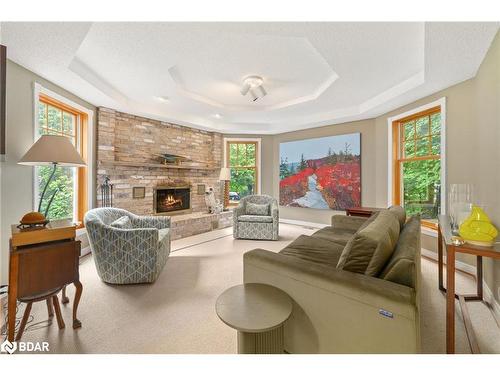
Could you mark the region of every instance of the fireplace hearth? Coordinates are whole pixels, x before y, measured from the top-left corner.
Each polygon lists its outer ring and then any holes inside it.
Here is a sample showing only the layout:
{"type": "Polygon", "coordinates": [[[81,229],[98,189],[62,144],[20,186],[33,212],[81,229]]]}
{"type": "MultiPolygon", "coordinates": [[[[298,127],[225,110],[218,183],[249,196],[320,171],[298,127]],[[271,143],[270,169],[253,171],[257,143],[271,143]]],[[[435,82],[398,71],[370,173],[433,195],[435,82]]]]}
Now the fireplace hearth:
{"type": "Polygon", "coordinates": [[[190,211],[191,207],[190,200],[190,186],[179,186],[173,187],[167,186],[169,187],[158,187],[154,189],[154,200],[153,205],[154,213],[158,214],[171,213],[176,213],[181,212],[190,211]]]}

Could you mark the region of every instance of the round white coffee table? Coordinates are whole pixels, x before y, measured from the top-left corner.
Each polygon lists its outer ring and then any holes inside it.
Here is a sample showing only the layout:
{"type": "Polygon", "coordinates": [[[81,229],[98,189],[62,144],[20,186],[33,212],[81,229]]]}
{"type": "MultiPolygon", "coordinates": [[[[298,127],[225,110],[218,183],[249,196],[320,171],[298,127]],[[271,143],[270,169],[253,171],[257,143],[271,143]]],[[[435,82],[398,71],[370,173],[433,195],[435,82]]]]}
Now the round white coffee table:
{"type": "Polygon", "coordinates": [[[292,300],[286,293],[279,289],[266,284],[251,283],[234,286],[228,289],[219,296],[216,302],[216,313],[224,323],[238,331],[238,353],[255,354],[280,354],[284,352],[284,345],[283,324],[290,317],[292,310],[292,300]]]}

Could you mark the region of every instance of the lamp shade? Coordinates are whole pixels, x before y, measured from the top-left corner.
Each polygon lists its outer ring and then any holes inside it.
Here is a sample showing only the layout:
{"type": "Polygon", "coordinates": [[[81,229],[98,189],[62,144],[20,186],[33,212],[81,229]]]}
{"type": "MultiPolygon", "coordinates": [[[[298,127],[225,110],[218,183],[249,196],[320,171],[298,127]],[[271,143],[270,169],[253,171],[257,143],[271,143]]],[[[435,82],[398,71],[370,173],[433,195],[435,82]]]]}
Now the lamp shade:
{"type": "Polygon", "coordinates": [[[231,178],[230,168],[223,167],[225,168],[221,168],[219,178],[219,180],[224,181],[229,181],[231,178]]]}
{"type": "Polygon", "coordinates": [[[56,135],[42,135],[31,147],[18,163],[18,164],[34,166],[57,164],[61,166],[78,167],[87,165],[76,149],[67,137],[56,135]]]}

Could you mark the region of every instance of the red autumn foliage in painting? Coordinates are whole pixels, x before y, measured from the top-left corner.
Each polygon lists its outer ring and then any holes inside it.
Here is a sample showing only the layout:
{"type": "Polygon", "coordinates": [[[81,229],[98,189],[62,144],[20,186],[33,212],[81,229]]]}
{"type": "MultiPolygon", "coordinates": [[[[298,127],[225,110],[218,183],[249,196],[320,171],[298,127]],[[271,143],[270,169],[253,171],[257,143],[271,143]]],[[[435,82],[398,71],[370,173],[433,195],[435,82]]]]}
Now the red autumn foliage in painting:
{"type": "Polygon", "coordinates": [[[285,178],[280,181],[280,204],[290,206],[300,206],[293,201],[304,196],[308,190],[308,178],[314,174],[316,177],[316,189],[321,192],[323,198],[331,209],[342,210],[346,208],[361,205],[361,189],[360,160],[360,156],[351,156],[343,161],[333,162],[329,157],[313,160],[307,160],[307,168],[285,178]]]}
{"type": "Polygon", "coordinates": [[[314,173],[314,168],[307,168],[303,170],[280,181],[280,205],[291,205],[294,199],[303,196],[307,192],[308,188],[308,177],[314,173]]]}
{"type": "Polygon", "coordinates": [[[355,206],[360,206],[361,195],[360,180],[360,164],[358,159],[350,162],[338,163],[334,165],[324,165],[315,170],[317,178],[317,188],[321,191],[324,198],[332,209],[343,209],[355,206]]]}

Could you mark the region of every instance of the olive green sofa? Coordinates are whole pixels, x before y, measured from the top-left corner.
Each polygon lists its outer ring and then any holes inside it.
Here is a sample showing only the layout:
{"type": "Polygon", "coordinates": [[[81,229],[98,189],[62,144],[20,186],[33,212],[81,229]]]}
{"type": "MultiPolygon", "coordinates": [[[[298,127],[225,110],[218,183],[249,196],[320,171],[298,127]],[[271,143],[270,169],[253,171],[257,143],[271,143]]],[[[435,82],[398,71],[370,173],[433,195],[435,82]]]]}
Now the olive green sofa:
{"type": "Polygon", "coordinates": [[[420,349],[419,291],[420,287],[420,218],[415,216],[406,221],[404,210],[396,205],[368,219],[338,215],[332,216],[332,225],[319,230],[310,236],[300,236],[278,253],[259,249],[252,250],[244,254],[244,283],[268,283],[290,294],[294,304],[292,315],[285,324],[285,350],[290,353],[418,353],[420,349]]]}

